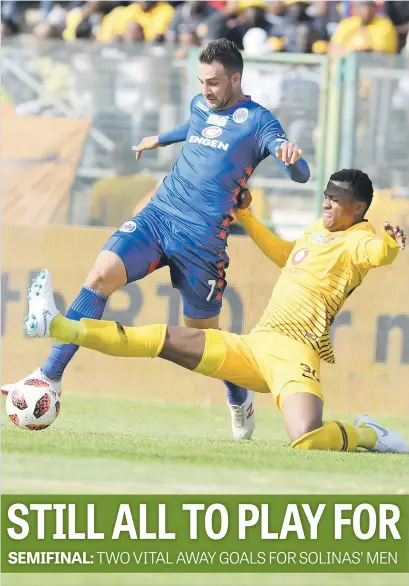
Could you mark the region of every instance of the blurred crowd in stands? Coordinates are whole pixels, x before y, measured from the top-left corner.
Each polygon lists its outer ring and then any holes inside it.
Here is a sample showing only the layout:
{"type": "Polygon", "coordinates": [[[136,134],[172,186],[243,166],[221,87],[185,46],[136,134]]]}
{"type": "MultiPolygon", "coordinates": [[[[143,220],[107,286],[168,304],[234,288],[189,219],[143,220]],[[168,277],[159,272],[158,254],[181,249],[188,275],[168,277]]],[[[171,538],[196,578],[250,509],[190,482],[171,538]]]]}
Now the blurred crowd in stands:
{"type": "Polygon", "coordinates": [[[79,39],[91,39],[105,43],[170,43],[179,47],[202,46],[214,38],[226,37],[234,41],[249,54],[267,54],[273,52],[285,52],[329,54],[342,54],[358,51],[385,53],[396,53],[409,48],[409,1],[362,2],[358,1],[317,1],[308,2],[293,0],[278,1],[274,0],[198,1],[193,0],[184,2],[168,1],[67,1],[45,0],[38,1],[2,0],[1,5],[2,37],[20,34],[31,34],[40,39],[50,38],[73,42],[79,39]]]}

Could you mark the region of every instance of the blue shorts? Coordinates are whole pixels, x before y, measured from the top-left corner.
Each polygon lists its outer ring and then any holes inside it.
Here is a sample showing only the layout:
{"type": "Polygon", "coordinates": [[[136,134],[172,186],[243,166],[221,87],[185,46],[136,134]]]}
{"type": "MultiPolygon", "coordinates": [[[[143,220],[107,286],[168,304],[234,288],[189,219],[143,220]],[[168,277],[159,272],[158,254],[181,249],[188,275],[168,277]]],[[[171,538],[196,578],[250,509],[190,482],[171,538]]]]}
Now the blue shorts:
{"type": "Polygon", "coordinates": [[[201,234],[201,240],[190,233],[168,215],[149,205],[136,216],[123,224],[108,240],[102,249],[114,252],[121,258],[126,268],[128,283],[140,280],[155,270],[169,265],[172,285],[179,290],[182,297],[184,316],[201,319],[215,317],[221,312],[223,292],[226,286],[225,271],[230,263],[222,242],[220,251],[210,250],[201,234]]]}

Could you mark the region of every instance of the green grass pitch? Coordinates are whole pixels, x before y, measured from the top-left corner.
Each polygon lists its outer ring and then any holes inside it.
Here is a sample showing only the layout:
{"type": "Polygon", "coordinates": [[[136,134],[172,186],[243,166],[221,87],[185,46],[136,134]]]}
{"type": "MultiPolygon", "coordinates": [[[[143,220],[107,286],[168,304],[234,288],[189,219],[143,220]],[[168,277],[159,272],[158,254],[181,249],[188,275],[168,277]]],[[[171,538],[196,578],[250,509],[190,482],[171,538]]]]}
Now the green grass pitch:
{"type": "MultiPolygon", "coordinates": [[[[310,493],[386,493],[405,492],[409,484],[408,458],[404,455],[361,453],[305,452],[292,450],[288,445],[280,414],[273,408],[256,410],[257,424],[254,440],[235,443],[231,438],[230,420],[227,407],[170,403],[148,402],[122,396],[88,396],[64,393],[60,417],[49,429],[39,432],[31,432],[17,428],[5,417],[2,436],[3,470],[3,493],[60,493],[64,492],[89,493],[310,493]]],[[[402,419],[379,418],[380,422],[409,438],[409,424],[402,419]]],[[[336,414],[337,419],[343,419],[342,414],[336,414]]]]}
{"type": "MultiPolygon", "coordinates": [[[[18,429],[8,421],[3,404],[2,450],[2,489],[3,493],[221,493],[367,493],[405,493],[409,484],[408,459],[403,455],[388,455],[365,453],[347,454],[343,453],[297,452],[288,446],[280,414],[276,410],[260,409],[256,412],[257,426],[253,441],[238,443],[232,441],[228,408],[217,405],[210,406],[142,401],[130,397],[69,394],[64,392],[60,416],[53,426],[43,432],[30,432],[18,429]]],[[[33,574],[29,575],[3,575],[2,586],[108,586],[114,583],[118,586],[203,586],[209,583],[209,575],[58,575],[33,574]]],[[[212,586],[323,586],[329,583],[333,586],[358,586],[369,581],[372,586],[400,585],[407,584],[407,576],[309,575],[227,575],[212,575],[212,586]]],[[[405,420],[379,417],[379,421],[409,439],[409,426],[405,420]]],[[[336,413],[336,419],[351,421],[351,417],[336,413]]]]}

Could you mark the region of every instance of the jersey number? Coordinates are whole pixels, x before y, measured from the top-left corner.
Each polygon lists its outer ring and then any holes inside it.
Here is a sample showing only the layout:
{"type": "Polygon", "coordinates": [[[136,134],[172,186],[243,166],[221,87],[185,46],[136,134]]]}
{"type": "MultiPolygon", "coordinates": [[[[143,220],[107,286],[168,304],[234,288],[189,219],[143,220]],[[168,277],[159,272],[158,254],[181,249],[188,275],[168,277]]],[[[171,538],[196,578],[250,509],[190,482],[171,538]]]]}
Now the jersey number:
{"type": "Polygon", "coordinates": [[[216,284],[216,280],[212,279],[213,280],[208,280],[208,284],[211,288],[211,289],[206,299],[207,302],[210,301],[211,298],[214,292],[214,291],[216,284]]]}
{"type": "Polygon", "coordinates": [[[302,376],[310,379],[315,381],[319,383],[320,379],[317,375],[316,370],[311,368],[311,367],[303,363],[300,364],[301,368],[303,371],[302,376]]]}

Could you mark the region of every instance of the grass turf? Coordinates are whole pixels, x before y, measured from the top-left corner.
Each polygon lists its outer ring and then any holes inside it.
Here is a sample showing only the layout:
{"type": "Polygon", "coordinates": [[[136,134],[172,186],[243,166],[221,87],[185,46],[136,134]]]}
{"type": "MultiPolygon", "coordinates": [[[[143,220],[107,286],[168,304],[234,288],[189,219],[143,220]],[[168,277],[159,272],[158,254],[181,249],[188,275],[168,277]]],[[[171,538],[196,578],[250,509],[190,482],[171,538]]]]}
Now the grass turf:
{"type": "MultiPolygon", "coordinates": [[[[226,407],[147,402],[120,396],[86,396],[68,393],[63,396],[61,413],[55,424],[46,430],[37,433],[20,430],[5,419],[2,434],[3,493],[127,493],[172,493],[387,493],[406,492],[409,484],[409,461],[405,455],[367,453],[301,452],[289,448],[279,412],[262,409],[256,410],[257,426],[254,441],[238,443],[231,441],[229,414],[226,407]]],[[[391,427],[408,439],[409,427],[403,419],[380,419],[380,422],[391,427]]]]}

